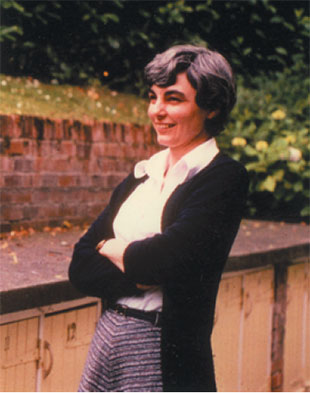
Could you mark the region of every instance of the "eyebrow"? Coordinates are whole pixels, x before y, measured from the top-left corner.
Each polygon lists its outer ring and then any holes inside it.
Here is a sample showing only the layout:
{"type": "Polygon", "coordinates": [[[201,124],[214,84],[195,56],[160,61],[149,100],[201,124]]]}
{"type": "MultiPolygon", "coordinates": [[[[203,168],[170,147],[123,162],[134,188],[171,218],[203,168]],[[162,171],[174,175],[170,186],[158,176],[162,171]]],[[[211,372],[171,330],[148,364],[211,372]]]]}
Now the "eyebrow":
{"type": "MultiPolygon", "coordinates": [[[[185,94],[182,92],[178,90],[169,90],[164,93],[165,97],[173,95],[177,95],[183,98],[185,98],[185,94]]],[[[156,95],[156,93],[150,88],[148,92],[150,95],[150,93],[156,95]]]]}

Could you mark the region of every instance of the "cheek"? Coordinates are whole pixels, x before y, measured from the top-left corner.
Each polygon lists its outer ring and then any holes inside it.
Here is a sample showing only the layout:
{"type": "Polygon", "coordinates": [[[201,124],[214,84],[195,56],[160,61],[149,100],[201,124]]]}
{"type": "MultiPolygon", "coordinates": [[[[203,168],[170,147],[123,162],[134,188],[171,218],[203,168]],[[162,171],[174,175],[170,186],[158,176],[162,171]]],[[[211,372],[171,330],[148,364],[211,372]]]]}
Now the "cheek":
{"type": "Polygon", "coordinates": [[[147,113],[150,118],[152,117],[152,109],[150,105],[149,106],[147,110],[147,113]]]}

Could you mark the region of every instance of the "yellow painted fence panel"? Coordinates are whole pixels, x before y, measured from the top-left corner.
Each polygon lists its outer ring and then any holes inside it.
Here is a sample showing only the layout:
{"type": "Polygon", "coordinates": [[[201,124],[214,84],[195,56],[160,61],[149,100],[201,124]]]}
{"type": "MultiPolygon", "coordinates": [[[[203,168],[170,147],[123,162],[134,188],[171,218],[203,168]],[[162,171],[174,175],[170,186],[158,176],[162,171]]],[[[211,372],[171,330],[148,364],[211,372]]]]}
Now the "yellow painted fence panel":
{"type": "Polygon", "coordinates": [[[238,391],[239,379],[239,359],[240,335],[240,326],[242,306],[242,276],[237,276],[232,278],[224,278],[221,282],[218,295],[215,317],[215,323],[212,336],[212,340],[217,387],[219,391],[238,391]]]}
{"type": "Polygon", "coordinates": [[[46,392],[51,391],[77,391],[79,381],[81,376],[90,342],[94,332],[97,319],[97,305],[93,306],[60,313],[46,317],[44,323],[44,337],[45,347],[43,363],[44,365],[43,378],[41,386],[41,390],[46,392]]]}
{"type": "Polygon", "coordinates": [[[309,264],[299,264],[288,267],[288,274],[287,304],[286,317],[286,323],[284,347],[284,391],[295,391],[304,390],[305,386],[309,385],[310,376],[309,373],[310,334],[309,301],[309,264]]]}
{"type": "Polygon", "coordinates": [[[272,320],[273,290],[273,270],[269,269],[259,272],[245,275],[244,280],[244,311],[243,334],[242,355],[241,386],[240,391],[270,391],[271,350],[272,320]]]}
{"type": "Polygon", "coordinates": [[[219,290],[216,311],[214,329],[212,339],[216,376],[219,391],[270,391],[271,344],[273,290],[273,269],[265,269],[260,271],[222,279],[219,290]]]}
{"type": "Polygon", "coordinates": [[[0,355],[1,359],[0,378],[0,391],[36,391],[36,376],[37,364],[39,357],[38,340],[39,318],[31,318],[16,322],[7,324],[0,326],[0,355]]]}

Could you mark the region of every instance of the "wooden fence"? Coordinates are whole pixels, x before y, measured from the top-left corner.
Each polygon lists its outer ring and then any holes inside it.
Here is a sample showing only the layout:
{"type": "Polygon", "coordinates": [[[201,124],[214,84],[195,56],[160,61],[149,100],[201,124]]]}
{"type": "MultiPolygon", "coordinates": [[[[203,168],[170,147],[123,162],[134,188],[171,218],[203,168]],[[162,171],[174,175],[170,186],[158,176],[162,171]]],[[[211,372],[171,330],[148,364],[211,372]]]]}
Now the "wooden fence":
{"type": "MultiPolygon", "coordinates": [[[[309,297],[310,267],[308,257],[305,255],[287,263],[261,266],[244,269],[225,272],[220,287],[216,311],[214,331],[212,337],[217,381],[219,391],[309,391],[310,383],[310,301],[309,297]]],[[[90,341],[100,314],[100,302],[93,298],[81,298],[63,302],[5,314],[1,316],[0,341],[1,366],[0,371],[0,391],[76,391],[90,341]]]]}

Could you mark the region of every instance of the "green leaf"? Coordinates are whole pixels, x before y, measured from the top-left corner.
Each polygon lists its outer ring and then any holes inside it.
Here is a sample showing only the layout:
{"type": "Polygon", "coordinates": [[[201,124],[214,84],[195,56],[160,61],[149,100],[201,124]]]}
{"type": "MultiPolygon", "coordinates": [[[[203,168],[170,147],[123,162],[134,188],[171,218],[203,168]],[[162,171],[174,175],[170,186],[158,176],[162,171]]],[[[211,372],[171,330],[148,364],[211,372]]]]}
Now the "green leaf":
{"type": "Polygon", "coordinates": [[[252,163],[247,163],[245,166],[248,171],[253,171],[261,173],[265,173],[267,170],[265,163],[261,162],[250,162],[252,163]]]}
{"type": "Polygon", "coordinates": [[[248,145],[246,145],[244,149],[245,154],[252,157],[255,156],[257,156],[257,152],[252,146],[248,145]]]}
{"type": "Polygon", "coordinates": [[[284,177],[285,171],[282,169],[280,169],[278,170],[273,173],[273,177],[278,181],[282,181],[283,177],[284,177]]]}
{"type": "Polygon", "coordinates": [[[115,23],[119,23],[120,21],[119,17],[118,16],[118,15],[110,13],[105,13],[105,14],[100,16],[100,18],[104,23],[108,23],[108,21],[113,21],[115,23]]]}
{"type": "Polygon", "coordinates": [[[17,1],[13,1],[7,0],[9,1],[2,1],[2,2],[1,6],[6,9],[10,8],[14,8],[21,13],[23,13],[25,10],[23,6],[19,3],[17,1]]]}
{"type": "Polygon", "coordinates": [[[299,182],[295,183],[293,187],[294,191],[297,192],[301,192],[303,189],[303,184],[300,180],[299,182]]]}
{"type": "Polygon", "coordinates": [[[248,48],[250,47],[246,48],[243,50],[243,55],[245,56],[249,55],[252,51],[252,48],[248,48]]]}
{"type": "Polygon", "coordinates": [[[287,55],[288,54],[285,48],[281,47],[277,47],[276,49],[275,47],[276,52],[283,55],[287,55]]]}
{"type": "Polygon", "coordinates": [[[301,210],[300,215],[304,217],[307,216],[309,216],[310,214],[310,206],[308,205],[306,206],[301,210]]]}
{"type": "Polygon", "coordinates": [[[6,38],[13,40],[15,40],[14,36],[12,36],[12,32],[13,33],[20,35],[23,35],[23,31],[21,27],[15,25],[13,26],[0,26],[0,41],[2,41],[6,38]]]}
{"type": "Polygon", "coordinates": [[[119,49],[120,48],[120,44],[119,40],[113,37],[109,36],[108,35],[107,39],[110,46],[115,49],[119,49]]]}

